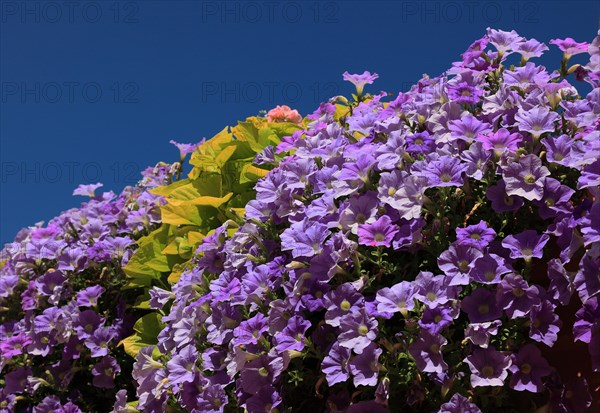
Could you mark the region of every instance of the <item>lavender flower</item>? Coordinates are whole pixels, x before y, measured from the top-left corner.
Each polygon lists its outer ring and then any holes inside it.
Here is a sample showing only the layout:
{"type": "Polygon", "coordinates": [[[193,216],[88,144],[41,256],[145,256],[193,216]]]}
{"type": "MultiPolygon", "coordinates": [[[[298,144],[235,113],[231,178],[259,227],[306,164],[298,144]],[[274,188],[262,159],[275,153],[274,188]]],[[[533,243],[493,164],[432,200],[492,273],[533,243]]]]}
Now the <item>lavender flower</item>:
{"type": "Polygon", "coordinates": [[[502,386],[508,375],[508,369],[512,363],[510,355],[499,351],[490,346],[486,349],[475,349],[472,354],[467,357],[464,361],[469,367],[471,371],[471,384],[473,387],[488,386],[502,386]]]}
{"type": "Polygon", "coordinates": [[[518,391],[542,392],[544,388],[542,377],[549,375],[552,371],[547,361],[543,358],[539,349],[534,344],[527,344],[519,350],[519,352],[513,356],[513,362],[509,369],[512,374],[510,381],[510,387],[518,391]]]}
{"type": "Polygon", "coordinates": [[[371,74],[370,72],[366,71],[361,74],[351,74],[346,71],[343,75],[343,80],[348,81],[356,87],[357,95],[360,96],[362,95],[365,84],[372,84],[374,80],[376,80],[379,76],[375,73],[371,74]]]}
{"type": "Polygon", "coordinates": [[[510,196],[519,196],[531,201],[542,199],[545,179],[550,174],[549,170],[545,167],[537,156],[533,155],[526,155],[519,160],[519,162],[514,162],[508,165],[503,171],[503,178],[506,185],[506,194],[510,196]]]}
{"type": "Polygon", "coordinates": [[[444,360],[441,350],[447,343],[446,338],[439,334],[432,334],[425,330],[421,330],[418,337],[409,347],[409,352],[414,359],[419,370],[423,372],[436,373],[440,373],[446,370],[448,366],[444,360]]]}
{"type": "Polygon", "coordinates": [[[399,231],[398,227],[394,224],[392,224],[391,220],[386,214],[372,223],[368,224],[360,224],[358,230],[359,244],[374,246],[381,246],[390,247],[394,237],[399,231]]]}

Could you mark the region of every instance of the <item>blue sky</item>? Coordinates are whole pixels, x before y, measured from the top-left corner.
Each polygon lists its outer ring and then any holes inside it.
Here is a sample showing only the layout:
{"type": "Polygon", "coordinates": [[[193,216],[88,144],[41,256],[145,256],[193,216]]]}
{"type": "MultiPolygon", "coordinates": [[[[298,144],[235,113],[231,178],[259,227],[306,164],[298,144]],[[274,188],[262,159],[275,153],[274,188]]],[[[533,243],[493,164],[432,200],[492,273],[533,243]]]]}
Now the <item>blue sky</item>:
{"type": "MultiPolygon", "coordinates": [[[[213,136],[225,126],[281,103],[297,108],[304,116],[331,95],[352,93],[352,87],[341,82],[342,73],[369,70],[381,76],[369,91],[405,91],[425,73],[437,75],[449,67],[472,41],[484,35],[486,27],[517,30],[523,36],[547,42],[552,38],[574,37],[576,41],[591,41],[599,27],[600,2],[593,0],[550,1],[546,0],[490,1],[244,1],[164,0],[117,1],[107,0],[73,2],[0,0],[0,243],[9,242],[20,228],[52,217],[84,200],[70,195],[77,184],[101,181],[114,192],[136,182],[142,169],[161,160],[174,161],[178,151],[167,142],[171,139],[189,143],[213,136]]],[[[553,46],[541,62],[553,69],[559,65],[560,53],[553,46]]]]}

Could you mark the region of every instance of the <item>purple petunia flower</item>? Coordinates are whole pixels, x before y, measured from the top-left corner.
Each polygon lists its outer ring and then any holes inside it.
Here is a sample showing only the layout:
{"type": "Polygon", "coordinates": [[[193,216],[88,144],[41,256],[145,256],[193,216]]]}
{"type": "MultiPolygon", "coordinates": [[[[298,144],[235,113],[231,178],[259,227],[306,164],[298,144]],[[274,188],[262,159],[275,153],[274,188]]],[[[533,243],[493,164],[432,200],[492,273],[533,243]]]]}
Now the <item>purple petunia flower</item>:
{"type": "Polygon", "coordinates": [[[537,286],[529,286],[527,282],[518,274],[511,273],[505,276],[497,287],[497,299],[499,304],[506,312],[511,319],[524,316],[530,313],[533,306],[539,304],[539,294],[537,286]]]}
{"type": "Polygon", "coordinates": [[[587,302],[592,297],[600,293],[600,255],[594,255],[591,251],[587,251],[581,259],[577,273],[576,273],[573,281],[574,287],[577,291],[580,298],[583,303],[587,302]]]}
{"type": "Polygon", "coordinates": [[[339,342],[335,342],[331,347],[327,356],[325,356],[321,364],[321,370],[326,376],[327,383],[331,386],[337,383],[344,382],[349,378],[349,365],[351,350],[345,347],[341,346],[339,342]]]}
{"type": "Polygon", "coordinates": [[[446,274],[450,286],[468,285],[470,281],[468,275],[474,264],[475,260],[483,255],[481,251],[466,244],[457,243],[453,243],[447,250],[441,253],[437,261],[439,268],[446,274]]]}
{"type": "Polygon", "coordinates": [[[541,218],[546,219],[557,216],[559,214],[569,214],[572,210],[572,206],[569,201],[571,197],[575,192],[574,190],[565,185],[563,185],[557,180],[548,177],[545,181],[544,191],[542,199],[538,201],[532,201],[538,208],[538,212],[541,218]]]}
{"type": "Polygon", "coordinates": [[[377,196],[372,190],[363,194],[358,195],[354,195],[340,207],[339,223],[344,231],[350,230],[353,234],[357,234],[359,225],[375,222],[379,204],[377,196]]]}
{"type": "Polygon", "coordinates": [[[209,413],[222,413],[224,410],[228,402],[228,397],[223,387],[217,384],[213,384],[205,387],[202,391],[198,397],[197,401],[198,411],[209,413]]]}
{"type": "Polygon", "coordinates": [[[89,287],[84,290],[78,292],[76,296],[76,301],[79,307],[92,307],[97,305],[97,302],[100,296],[105,292],[105,288],[99,285],[89,287]]]}
{"type": "Polygon", "coordinates": [[[518,49],[525,39],[519,35],[516,31],[512,30],[510,32],[488,28],[487,29],[487,35],[490,43],[495,46],[498,51],[503,54],[508,51],[518,49]]]}
{"type": "Polygon", "coordinates": [[[305,343],[305,334],[312,324],[308,321],[299,316],[294,316],[288,320],[288,324],[283,331],[275,335],[274,339],[275,341],[277,351],[281,352],[290,350],[301,351],[304,349],[305,343]]]}
{"type": "Polygon", "coordinates": [[[567,272],[559,259],[552,259],[547,262],[548,272],[547,272],[550,283],[548,289],[549,297],[563,305],[567,305],[570,301],[574,288],[572,277],[567,272]]]}
{"type": "Polygon", "coordinates": [[[523,140],[523,137],[518,133],[510,133],[506,128],[499,128],[496,132],[480,135],[477,141],[481,142],[485,150],[493,150],[497,158],[506,150],[513,152],[516,152],[523,140]]]}
{"type": "Polygon", "coordinates": [[[546,132],[554,132],[555,129],[554,122],[559,119],[559,115],[555,112],[550,111],[548,108],[539,106],[526,110],[520,109],[515,116],[516,123],[520,131],[531,133],[535,138],[546,132]]]}
{"type": "Polygon", "coordinates": [[[204,143],[204,139],[202,139],[199,143],[195,144],[191,144],[179,143],[173,140],[170,140],[170,144],[176,146],[179,151],[180,155],[180,159],[184,159],[186,155],[191,153],[195,151],[197,147],[203,143],[204,143]]]}
{"type": "Polygon", "coordinates": [[[501,179],[495,184],[488,187],[486,194],[487,199],[490,200],[493,210],[499,213],[514,211],[518,210],[524,203],[522,198],[518,196],[513,196],[506,193],[506,183],[501,179]]]}
{"type": "Polygon", "coordinates": [[[414,282],[415,290],[414,298],[419,301],[432,308],[434,308],[439,305],[442,305],[455,298],[457,293],[457,287],[452,287],[448,285],[449,279],[443,275],[435,276],[432,272],[420,271],[414,282]]]}
{"type": "Polygon", "coordinates": [[[437,159],[427,164],[426,169],[422,172],[422,176],[426,177],[428,181],[427,187],[437,187],[462,186],[464,182],[463,174],[466,170],[467,166],[464,164],[457,158],[449,156],[442,156],[437,159]]]}
{"type": "Polygon", "coordinates": [[[329,229],[324,224],[304,220],[293,224],[281,234],[281,249],[284,251],[291,251],[293,257],[311,257],[321,252],[324,242],[330,234],[329,229]]]}
{"type": "Polygon", "coordinates": [[[543,300],[541,304],[533,306],[530,313],[530,330],[529,334],[530,338],[543,343],[551,348],[558,337],[558,333],[562,324],[558,317],[554,312],[555,307],[549,300],[543,300]]]}
{"type": "Polygon", "coordinates": [[[496,284],[500,282],[503,275],[511,272],[512,268],[506,262],[504,258],[492,253],[488,253],[476,259],[469,273],[469,279],[485,284],[496,284]]]}
{"type": "Polygon", "coordinates": [[[495,321],[480,323],[472,323],[468,325],[464,332],[465,338],[469,340],[474,344],[482,348],[486,348],[488,347],[491,336],[495,336],[498,332],[498,330],[502,323],[500,320],[493,320],[495,321]]]}
{"type": "Polygon", "coordinates": [[[448,91],[448,95],[450,99],[459,104],[475,104],[479,103],[480,99],[483,94],[483,91],[475,87],[470,85],[466,82],[461,82],[456,85],[449,87],[448,91]]]}
{"type": "Polygon", "coordinates": [[[488,226],[487,222],[482,220],[477,224],[468,226],[464,228],[457,228],[456,231],[458,244],[471,246],[481,251],[492,241],[496,238],[496,232],[488,226]]]}
{"type": "Polygon", "coordinates": [[[98,357],[107,356],[109,349],[109,345],[115,337],[115,332],[113,328],[109,327],[104,327],[96,330],[94,332],[89,338],[85,340],[85,345],[91,352],[92,357],[98,357]]]}
{"type": "Polygon", "coordinates": [[[600,372],[600,350],[597,349],[600,347],[600,307],[598,297],[592,297],[586,301],[581,309],[576,312],[576,321],[573,327],[574,340],[588,343],[589,352],[591,356],[592,368],[594,372],[600,372]]]}
{"type": "Polygon", "coordinates": [[[283,359],[280,357],[270,357],[266,355],[263,355],[248,362],[241,371],[240,380],[241,385],[244,391],[253,395],[258,393],[262,387],[275,384],[277,380],[283,371],[284,365],[283,359]]]}
{"type": "Polygon", "coordinates": [[[101,317],[93,310],[85,310],[80,313],[76,321],[73,323],[73,327],[76,332],[79,339],[86,339],[92,336],[96,330],[100,327],[104,325],[105,320],[101,317]]]}
{"type": "Polygon", "coordinates": [[[414,296],[415,290],[412,282],[403,281],[390,287],[386,287],[379,290],[376,295],[377,307],[377,311],[382,312],[394,313],[400,311],[404,314],[414,309],[414,296]]]}
{"type": "Polygon", "coordinates": [[[569,37],[563,39],[552,39],[549,43],[557,46],[564,54],[567,59],[575,55],[588,52],[589,43],[585,42],[578,43],[573,39],[569,37]]]}
{"type": "Polygon", "coordinates": [[[469,296],[465,297],[462,301],[461,309],[468,314],[469,320],[473,323],[480,323],[497,319],[502,315],[501,307],[498,306],[495,293],[491,292],[484,288],[478,288],[472,292],[469,296]]]}
{"type": "Polygon", "coordinates": [[[389,216],[383,215],[373,223],[365,224],[360,224],[358,228],[358,240],[359,244],[371,246],[381,246],[390,247],[391,243],[395,236],[399,231],[398,225],[393,224],[389,216]]]}
{"type": "Polygon", "coordinates": [[[519,350],[517,354],[513,355],[513,362],[509,369],[512,374],[510,381],[510,387],[518,391],[541,392],[545,389],[541,378],[550,374],[552,371],[549,364],[542,356],[538,347],[532,344],[527,344],[519,350]]]}
{"type": "Polygon", "coordinates": [[[73,192],[73,195],[87,196],[91,198],[95,198],[95,191],[99,188],[104,186],[104,185],[100,183],[95,183],[97,184],[90,184],[86,185],[82,184],[77,187],[73,192]]]}
{"type": "Polygon", "coordinates": [[[440,408],[437,413],[481,413],[481,411],[476,405],[471,402],[465,397],[458,393],[455,393],[448,402],[444,403],[440,408]]]}
{"type": "Polygon", "coordinates": [[[0,341],[0,353],[3,358],[11,358],[22,354],[24,350],[28,345],[32,343],[32,339],[23,333],[19,333],[12,336],[7,339],[2,338],[2,341],[0,341]]]}
{"type": "Polygon", "coordinates": [[[377,336],[378,330],[378,323],[376,319],[369,317],[365,310],[362,310],[348,315],[342,318],[340,322],[340,332],[338,339],[340,346],[351,349],[357,354],[361,354],[366,347],[374,341],[377,336]]]}
{"type": "Polygon", "coordinates": [[[245,407],[248,413],[262,413],[279,411],[279,409],[275,409],[283,402],[281,397],[274,387],[268,385],[263,387],[254,395],[247,399],[245,407]]]}
{"type": "Polygon", "coordinates": [[[379,372],[379,364],[378,360],[383,351],[376,344],[372,343],[364,349],[362,353],[352,357],[348,364],[350,372],[352,373],[354,385],[357,386],[361,385],[368,386],[376,386],[379,372]]]}
{"type": "Polygon", "coordinates": [[[417,338],[409,347],[409,352],[415,361],[418,369],[423,372],[436,373],[441,373],[446,370],[447,370],[448,366],[444,360],[441,349],[447,344],[447,339],[440,334],[432,334],[426,330],[421,330],[417,338]]]}
{"type": "Polygon", "coordinates": [[[530,39],[519,44],[514,50],[521,55],[524,61],[526,61],[533,57],[540,57],[544,52],[549,50],[545,44],[540,42],[535,39],[530,39]]]}
{"type": "Polygon", "coordinates": [[[93,385],[100,388],[113,388],[115,375],[121,371],[121,368],[118,363],[116,359],[110,356],[104,356],[101,361],[94,365],[92,369],[93,379],[93,385]]]}
{"type": "Polygon", "coordinates": [[[423,184],[424,179],[420,179],[403,171],[396,170],[391,172],[382,173],[379,182],[379,199],[384,203],[395,209],[399,213],[401,218],[408,220],[419,218],[421,214],[425,187],[423,184]]]}
{"type": "Polygon", "coordinates": [[[268,319],[261,313],[257,313],[255,316],[241,322],[234,330],[234,345],[238,346],[250,344],[257,344],[263,333],[269,329],[268,319]]]}
{"type": "Polygon", "coordinates": [[[405,138],[406,142],[406,151],[414,155],[431,153],[435,149],[436,145],[435,137],[432,136],[426,131],[420,132],[410,135],[405,138]]]}
{"type": "Polygon", "coordinates": [[[324,295],[324,305],[327,310],[325,316],[325,322],[330,325],[336,327],[340,325],[341,319],[350,314],[359,310],[364,304],[364,298],[351,283],[346,283],[339,286],[334,290],[324,295]]]}
{"type": "Polygon", "coordinates": [[[458,308],[454,308],[449,306],[438,306],[434,308],[426,307],[421,318],[418,322],[419,326],[433,334],[437,334],[445,328],[451,325],[453,321],[453,319],[457,317],[459,312],[458,308]]]}
{"type": "Polygon", "coordinates": [[[464,361],[469,367],[471,371],[471,384],[473,387],[488,386],[503,386],[504,382],[508,375],[508,369],[512,363],[510,354],[498,351],[491,346],[486,349],[475,349],[472,354],[467,357],[464,361]]]}
{"type": "Polygon", "coordinates": [[[542,199],[545,179],[550,174],[549,170],[545,167],[537,156],[533,155],[526,155],[519,160],[519,162],[514,162],[505,167],[503,171],[503,177],[506,187],[506,194],[520,196],[530,201],[542,199]]]}
{"type": "Polygon", "coordinates": [[[365,85],[370,84],[379,77],[376,73],[371,74],[369,71],[365,71],[361,74],[351,74],[346,71],[343,75],[343,80],[348,81],[353,84],[356,88],[357,94],[361,97],[365,85]]]}
{"type": "Polygon", "coordinates": [[[526,231],[513,235],[508,235],[502,242],[502,246],[510,250],[510,257],[514,259],[522,258],[526,260],[530,260],[533,258],[542,258],[543,254],[543,249],[550,238],[547,234],[539,234],[534,230],[526,230],[526,231]]]}
{"type": "Polygon", "coordinates": [[[570,155],[574,140],[568,135],[564,134],[557,137],[547,137],[541,140],[541,142],[546,150],[546,159],[551,162],[566,166],[569,166],[571,159],[570,155]]]}

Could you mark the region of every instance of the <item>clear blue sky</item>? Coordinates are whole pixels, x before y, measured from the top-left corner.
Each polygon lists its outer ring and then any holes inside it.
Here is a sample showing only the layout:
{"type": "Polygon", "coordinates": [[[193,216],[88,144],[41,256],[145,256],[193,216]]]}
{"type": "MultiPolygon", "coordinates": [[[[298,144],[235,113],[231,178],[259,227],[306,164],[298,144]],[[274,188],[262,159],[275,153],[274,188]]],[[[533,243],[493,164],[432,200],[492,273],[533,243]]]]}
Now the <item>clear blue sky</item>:
{"type": "MultiPolygon", "coordinates": [[[[341,81],[342,72],[375,71],[381,76],[370,91],[402,92],[426,73],[437,75],[449,67],[472,41],[484,35],[486,27],[517,30],[523,36],[547,42],[554,37],[572,37],[579,41],[591,41],[598,29],[600,2],[595,0],[547,1],[401,1],[249,1],[157,0],[123,1],[103,0],[75,2],[59,1],[0,1],[0,243],[9,242],[20,228],[51,217],[83,201],[70,195],[78,184],[100,181],[115,192],[138,179],[140,170],[161,160],[174,160],[178,152],[168,141],[192,142],[212,136],[226,125],[282,103],[294,106],[304,115],[330,96],[350,93],[352,88],[341,81]]],[[[561,54],[553,47],[542,62],[557,66],[561,54]]]]}

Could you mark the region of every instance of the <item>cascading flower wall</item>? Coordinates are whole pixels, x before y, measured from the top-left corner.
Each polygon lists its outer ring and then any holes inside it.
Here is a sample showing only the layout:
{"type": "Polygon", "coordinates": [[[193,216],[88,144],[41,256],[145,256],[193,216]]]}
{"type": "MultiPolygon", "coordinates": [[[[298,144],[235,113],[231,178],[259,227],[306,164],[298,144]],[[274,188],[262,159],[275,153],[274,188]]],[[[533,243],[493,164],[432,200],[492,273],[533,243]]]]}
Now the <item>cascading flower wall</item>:
{"type": "MultiPolygon", "coordinates": [[[[238,214],[223,214],[197,236],[199,247],[183,236],[201,225],[182,214],[182,205],[199,205],[187,190],[185,200],[168,197],[189,181],[153,189],[127,189],[119,198],[95,197],[80,210],[69,211],[42,227],[25,230],[5,250],[9,258],[3,262],[0,409],[28,408],[32,411],[269,412],[580,412],[597,408],[600,362],[600,35],[590,45],[568,38],[549,41],[564,54],[555,72],[530,62],[550,49],[544,44],[508,31],[488,29],[444,75],[424,78],[407,93],[366,95],[377,74],[343,74],[357,89],[352,101],[338,95],[322,105],[288,137],[264,131],[260,120],[248,134],[245,126],[232,133],[254,150],[255,195],[238,214]],[[185,251],[186,257],[151,274],[157,278],[144,285],[144,306],[120,290],[127,282],[120,266],[142,285],[145,254],[131,255],[141,234],[140,251],[161,231],[170,234],[168,251],[185,251]],[[131,335],[148,341],[133,350],[134,363],[116,343],[131,335]],[[84,376],[88,382],[70,387],[60,381],[84,376]],[[581,65],[571,63],[576,54],[586,57],[581,65]],[[126,207],[136,193],[136,208],[126,207]]],[[[267,115],[266,123],[301,124],[299,115],[281,106],[267,115]]],[[[207,169],[199,162],[188,180],[195,180],[207,169]]],[[[164,186],[163,174],[149,180],[164,186]]]]}

